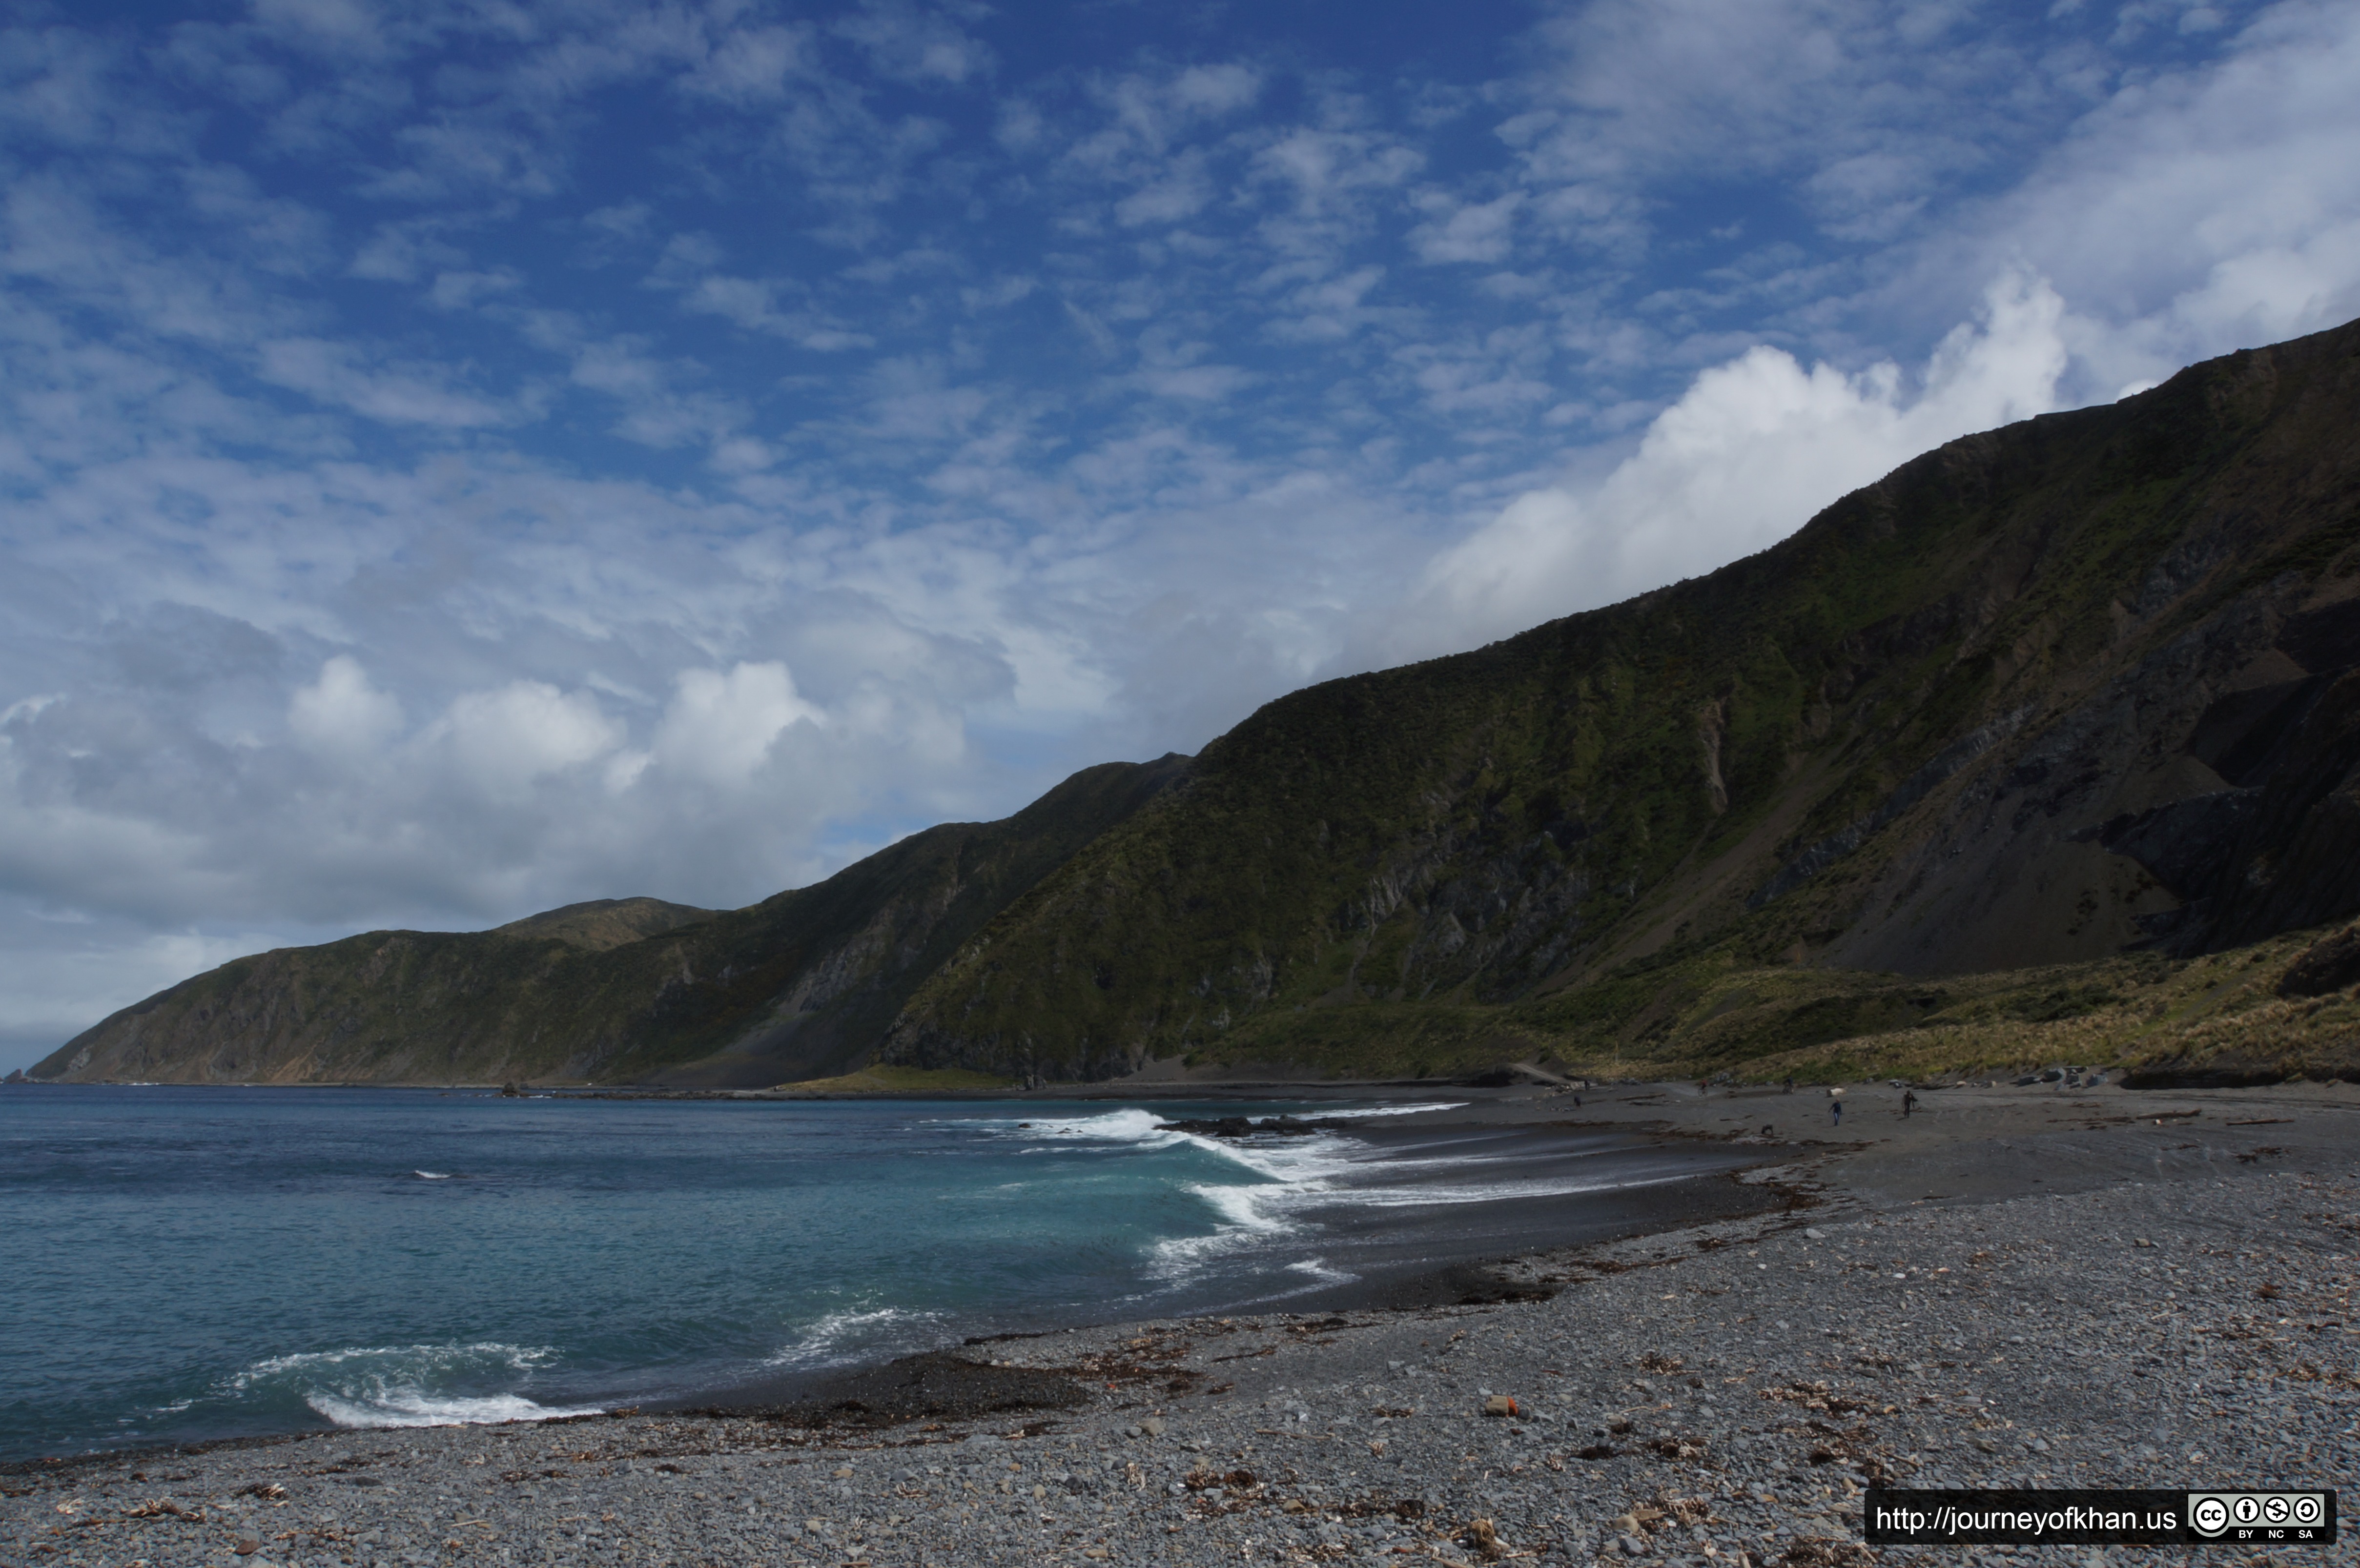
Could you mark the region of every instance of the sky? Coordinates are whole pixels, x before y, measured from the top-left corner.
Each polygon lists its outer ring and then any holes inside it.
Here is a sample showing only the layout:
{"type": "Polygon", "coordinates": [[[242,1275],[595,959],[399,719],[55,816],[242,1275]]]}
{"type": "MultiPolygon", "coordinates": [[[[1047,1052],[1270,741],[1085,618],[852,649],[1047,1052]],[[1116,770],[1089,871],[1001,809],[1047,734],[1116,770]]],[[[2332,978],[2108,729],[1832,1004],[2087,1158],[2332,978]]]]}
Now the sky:
{"type": "Polygon", "coordinates": [[[2360,315],[2360,6],[2342,2],[1741,0],[771,5],[757,0],[254,0],[148,5],[0,4],[0,1068],[27,1064],[114,1009],[236,954],[377,928],[476,929],[572,900],[639,894],[727,908],[818,878],[926,823],[1003,816],[1080,766],[1196,749],[1266,701],[1315,681],[1466,648],[1751,554],[1916,452],[1978,428],[2125,396],[2193,361],[2360,315]]]}

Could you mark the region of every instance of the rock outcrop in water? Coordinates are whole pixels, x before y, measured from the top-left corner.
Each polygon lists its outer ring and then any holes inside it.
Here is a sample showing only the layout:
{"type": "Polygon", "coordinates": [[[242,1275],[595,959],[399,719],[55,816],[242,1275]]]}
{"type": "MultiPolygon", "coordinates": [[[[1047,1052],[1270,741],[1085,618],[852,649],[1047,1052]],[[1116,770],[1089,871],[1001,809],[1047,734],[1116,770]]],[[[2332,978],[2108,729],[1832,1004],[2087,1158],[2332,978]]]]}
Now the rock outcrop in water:
{"type": "Polygon", "coordinates": [[[1346,1129],[1346,1124],[1334,1118],[1299,1118],[1284,1115],[1252,1119],[1242,1116],[1215,1118],[1186,1118],[1157,1123],[1157,1130],[1181,1132],[1196,1136],[1235,1139],[1262,1136],[1299,1137],[1346,1129]]]}
{"type": "Polygon", "coordinates": [[[555,933],[381,934],[239,961],[111,1018],[41,1064],[41,1077],[475,1079],[551,1075],[764,1083],[871,1061],[1039,1079],[1109,1076],[1171,1056],[1392,1074],[1557,1055],[1564,1064],[1729,1068],[1854,1037],[2080,1018],[2139,1018],[2140,993],[2195,958],[2360,913],[2360,367],[2359,324],[2197,365],[2137,397],[1955,441],[1835,504],[1780,545],[1715,572],[1461,655],[1320,685],[1271,703],[1195,758],[1092,770],[1005,823],[935,829],[797,893],[595,951],[555,933]]]}

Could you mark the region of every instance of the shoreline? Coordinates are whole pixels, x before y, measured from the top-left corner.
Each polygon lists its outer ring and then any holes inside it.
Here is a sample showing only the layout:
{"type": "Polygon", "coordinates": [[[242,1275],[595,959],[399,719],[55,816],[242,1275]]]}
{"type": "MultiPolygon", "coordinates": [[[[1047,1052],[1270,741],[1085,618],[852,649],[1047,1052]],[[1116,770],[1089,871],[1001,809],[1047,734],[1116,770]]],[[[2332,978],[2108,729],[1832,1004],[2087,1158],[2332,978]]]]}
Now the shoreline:
{"type": "MultiPolygon", "coordinates": [[[[1509,1084],[1431,1077],[1399,1079],[1213,1079],[1201,1082],[1159,1077],[999,1087],[933,1087],[904,1089],[806,1090],[794,1085],[751,1088],[708,1088],[654,1084],[541,1083],[522,1085],[523,1097],[705,1101],[824,1101],[1185,1100],[1204,1098],[1362,1098],[1376,1094],[1410,1093],[1457,1094],[1532,1087],[1545,1079],[1509,1084]]],[[[352,1090],[502,1095],[506,1084],[489,1082],[390,1083],[378,1081],[219,1082],[100,1080],[74,1081],[28,1079],[5,1083],[6,1089],[162,1088],[208,1090],[352,1090]]]]}
{"type": "Polygon", "coordinates": [[[1501,1274],[1556,1289],[1546,1299],[1150,1320],[967,1344],[951,1354],[1006,1379],[1082,1402],[962,1413],[948,1403],[901,1425],[858,1425],[866,1412],[767,1410],[617,1413],[504,1426],[336,1430],[1,1465],[0,1558],[210,1559],[253,1540],[246,1563],[385,1562],[460,1537],[522,1562],[572,1560],[595,1544],[647,1563],[844,1563],[1342,1561],[1400,1553],[1484,1561],[1461,1537],[1481,1518],[1512,1550],[1569,1562],[1610,1554],[1727,1563],[1858,1552],[1857,1486],[1881,1475],[1907,1485],[2274,1485],[2348,1473],[2360,1454],[2360,1357],[2345,1323],[2360,1224],[2360,1093],[2328,1085],[2182,1091],[1945,1090],[1905,1122],[1874,1091],[1855,1090],[1838,1130],[1819,1094],[1607,1085],[1575,1113],[1554,1098],[1491,1105],[1487,1115],[1723,1141],[1794,1123],[1781,1162],[1748,1173],[1808,1204],[1507,1259],[1501,1274]],[[1480,1415],[1493,1391],[1519,1398],[1516,1420],[1480,1415]]]}

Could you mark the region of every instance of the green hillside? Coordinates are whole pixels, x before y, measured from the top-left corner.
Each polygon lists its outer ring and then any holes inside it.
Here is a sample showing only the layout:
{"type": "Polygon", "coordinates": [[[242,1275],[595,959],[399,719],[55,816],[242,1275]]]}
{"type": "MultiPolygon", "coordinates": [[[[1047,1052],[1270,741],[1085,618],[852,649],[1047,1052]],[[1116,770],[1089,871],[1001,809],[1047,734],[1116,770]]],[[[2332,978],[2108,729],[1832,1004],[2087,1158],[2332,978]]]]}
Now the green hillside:
{"type": "MultiPolygon", "coordinates": [[[[1687,955],[1708,969],[1786,970],[1801,964],[1923,977],[2103,960],[2132,949],[2181,955],[2320,922],[2360,909],[2360,848],[2351,781],[2360,638],[2360,381],[2354,328],[2199,366],[2126,403],[2036,420],[1951,443],[1832,506],[1786,543],[1715,573],[1460,656],[1326,684],[1272,703],[1204,752],[1188,788],[1105,836],[1016,902],[915,994],[884,1050],[890,1060],[1076,1077],[1120,1072],[1154,1056],[1402,1063],[1418,1039],[1455,1062],[1516,1048],[1596,1059],[1600,1025],[1658,1003],[1653,966],[1687,955]]],[[[1686,1061],[1702,1042],[1644,1031],[1633,1047],[1686,1061]]]]}
{"type": "Polygon", "coordinates": [[[407,1082],[528,1078],[750,1085],[882,1068],[1011,1081],[1112,1077],[1157,1061],[1414,1076],[1546,1056],[1590,1073],[1827,1073],[2038,1060],[2258,1060],[2360,1072],[2348,992],[2294,975],[2320,931],[2360,911],[2360,324],[2198,365],[2137,397],[1956,441],[1841,500],[1775,548],[1708,575],[1460,655],[1323,684],[1272,702],[1193,759],[1091,768],[1004,822],[930,829],[814,886],[722,915],[642,900],[573,907],[474,936],[386,931],[236,961],[103,1021],[35,1070],[46,1078],[407,1082]]]}
{"type": "Polygon", "coordinates": [[[1018,815],[993,824],[945,824],[912,836],[825,881],[718,915],[649,899],[569,907],[483,933],[371,932],[317,947],[280,950],[235,961],[114,1015],[34,1068],[34,1077],[179,1082],[456,1082],[649,1080],[714,1085],[761,1085],[836,1069],[871,1051],[911,988],[1009,899],[1186,773],[1185,758],[1107,765],[1082,771],[1018,815]]]}

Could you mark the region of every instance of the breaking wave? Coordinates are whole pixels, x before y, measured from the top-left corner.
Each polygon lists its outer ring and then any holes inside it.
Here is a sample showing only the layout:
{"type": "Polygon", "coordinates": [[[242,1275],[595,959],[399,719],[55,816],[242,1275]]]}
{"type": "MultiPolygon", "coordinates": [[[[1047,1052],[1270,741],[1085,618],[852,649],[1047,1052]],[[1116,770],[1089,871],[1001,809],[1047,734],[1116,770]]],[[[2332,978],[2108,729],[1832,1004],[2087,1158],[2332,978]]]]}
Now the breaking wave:
{"type": "Polygon", "coordinates": [[[348,1348],[267,1358],[227,1379],[224,1392],[240,1397],[288,1392],[339,1428],[388,1428],[500,1422],[594,1413],[600,1406],[546,1406],[517,1391],[515,1386],[554,1357],[552,1349],[490,1343],[348,1348]]]}
{"type": "Polygon", "coordinates": [[[803,1328],[796,1341],[763,1359],[765,1368],[816,1368],[847,1364],[868,1356],[880,1346],[897,1346],[920,1337],[912,1331],[939,1320],[939,1313],[890,1308],[828,1313],[803,1328]]]}

